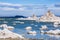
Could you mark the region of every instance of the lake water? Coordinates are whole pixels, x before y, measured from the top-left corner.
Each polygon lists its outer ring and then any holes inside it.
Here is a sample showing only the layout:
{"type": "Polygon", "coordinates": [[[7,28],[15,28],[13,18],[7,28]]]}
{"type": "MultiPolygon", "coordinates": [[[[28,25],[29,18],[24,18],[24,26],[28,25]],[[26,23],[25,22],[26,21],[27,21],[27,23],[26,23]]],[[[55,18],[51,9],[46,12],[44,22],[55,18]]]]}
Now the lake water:
{"type": "MultiPolygon", "coordinates": [[[[60,38],[60,36],[57,36],[53,35],[55,36],[51,35],[43,34],[40,33],[40,29],[38,28],[41,28],[41,25],[45,25],[48,27],[48,31],[49,30],[53,29],[51,30],[60,29],[60,27],[56,28],[55,29],[53,24],[55,23],[47,22],[37,22],[33,20],[15,20],[18,18],[1,18],[4,20],[0,20],[0,24],[7,24],[9,26],[13,26],[15,29],[12,31],[14,32],[22,35],[27,38],[44,38],[44,40],[50,40],[48,39],[55,40],[59,40],[60,38]],[[30,26],[32,27],[32,31],[36,31],[38,33],[35,35],[30,35],[26,33],[28,32],[24,29],[27,27],[30,26]],[[16,22],[24,22],[22,23],[14,23],[16,22]],[[9,23],[6,23],[7,22],[9,23]]],[[[46,29],[45,31],[47,31],[46,29]]]]}

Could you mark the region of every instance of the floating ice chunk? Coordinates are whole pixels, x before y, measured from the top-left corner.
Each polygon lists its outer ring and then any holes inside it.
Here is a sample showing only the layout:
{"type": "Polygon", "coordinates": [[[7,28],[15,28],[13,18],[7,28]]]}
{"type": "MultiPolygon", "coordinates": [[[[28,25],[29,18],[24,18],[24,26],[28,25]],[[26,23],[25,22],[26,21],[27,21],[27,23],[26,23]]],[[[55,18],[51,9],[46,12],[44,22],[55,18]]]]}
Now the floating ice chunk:
{"type": "Polygon", "coordinates": [[[9,30],[13,30],[15,28],[11,26],[8,26],[7,29],[9,30]]]}
{"type": "Polygon", "coordinates": [[[49,28],[45,25],[42,25],[40,29],[41,30],[45,30],[49,28]]]}
{"type": "Polygon", "coordinates": [[[3,27],[3,29],[13,30],[15,28],[11,26],[6,25],[8,24],[3,24],[1,25],[0,26],[1,27],[3,27]]]}
{"type": "Polygon", "coordinates": [[[58,29],[54,30],[51,30],[46,32],[46,34],[58,35],[60,35],[60,30],[58,29]]]}
{"type": "Polygon", "coordinates": [[[32,27],[28,26],[29,27],[24,28],[29,31],[32,30],[32,27]]]}
{"type": "Polygon", "coordinates": [[[59,25],[60,23],[59,22],[54,22],[54,27],[59,27],[58,23],[59,25]]]}
{"type": "Polygon", "coordinates": [[[6,28],[7,26],[7,24],[4,24],[0,25],[0,27],[6,28]]]}
{"type": "Polygon", "coordinates": [[[34,36],[38,33],[36,31],[30,31],[27,33],[34,36]]]}

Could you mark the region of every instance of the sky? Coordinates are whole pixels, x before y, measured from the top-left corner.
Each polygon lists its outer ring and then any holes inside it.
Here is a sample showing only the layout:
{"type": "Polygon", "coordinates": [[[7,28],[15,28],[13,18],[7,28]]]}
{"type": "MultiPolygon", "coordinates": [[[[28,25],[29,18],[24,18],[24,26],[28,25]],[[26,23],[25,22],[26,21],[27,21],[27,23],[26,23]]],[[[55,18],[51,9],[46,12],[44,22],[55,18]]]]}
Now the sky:
{"type": "Polygon", "coordinates": [[[17,15],[30,16],[33,14],[40,16],[38,15],[45,15],[43,14],[47,13],[48,9],[49,10],[56,15],[60,15],[60,0],[0,0],[0,16],[13,16],[17,15]]]}

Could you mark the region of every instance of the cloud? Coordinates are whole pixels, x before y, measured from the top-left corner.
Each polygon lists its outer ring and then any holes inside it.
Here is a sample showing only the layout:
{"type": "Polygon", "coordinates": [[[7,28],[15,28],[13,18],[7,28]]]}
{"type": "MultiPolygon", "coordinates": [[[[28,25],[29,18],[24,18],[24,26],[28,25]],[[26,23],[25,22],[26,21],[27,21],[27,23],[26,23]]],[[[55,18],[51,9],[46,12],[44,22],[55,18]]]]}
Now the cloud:
{"type": "MultiPolygon", "coordinates": [[[[59,10],[60,12],[60,7],[56,7],[55,4],[48,4],[50,5],[44,4],[31,4],[25,5],[27,4],[23,5],[25,4],[18,4],[6,3],[0,2],[0,10],[3,10],[2,11],[2,13],[9,14],[15,13],[12,15],[17,15],[17,14],[21,15],[19,14],[26,15],[31,15],[35,13],[37,15],[42,15],[48,11],[46,10],[52,10],[56,11],[56,14],[59,10]],[[6,11],[7,11],[7,12],[6,13],[6,11]]],[[[0,12],[1,12],[1,11],[0,11],[0,12]]]]}
{"type": "Polygon", "coordinates": [[[0,10],[8,11],[12,11],[17,9],[6,7],[2,7],[4,8],[0,7],[0,10]]]}
{"type": "Polygon", "coordinates": [[[36,4],[32,4],[26,5],[18,4],[6,3],[0,2],[0,8],[4,10],[5,8],[9,10],[6,11],[14,10],[15,9],[16,10],[25,11],[28,10],[26,11],[30,10],[37,9],[42,9],[46,8],[46,5],[36,4]]]}
{"type": "Polygon", "coordinates": [[[21,7],[22,5],[21,4],[17,4],[7,3],[0,2],[0,10],[11,11],[16,11],[14,10],[18,11],[17,10],[23,11],[23,8],[21,7]]]}
{"type": "Polygon", "coordinates": [[[7,3],[0,2],[0,5],[12,6],[23,6],[21,4],[17,4],[7,3]]]}
{"type": "Polygon", "coordinates": [[[58,7],[56,6],[60,4],[55,5],[57,4],[51,4],[50,7],[49,5],[47,9],[49,10],[53,10],[57,11],[60,10],[60,7],[58,7]]]}
{"type": "Polygon", "coordinates": [[[60,3],[56,4],[55,3],[55,7],[60,7],[60,3]]]}
{"type": "Polygon", "coordinates": [[[5,15],[15,13],[12,15],[15,15],[20,14],[18,15],[22,14],[23,16],[23,14],[28,16],[29,14],[30,16],[35,13],[36,15],[39,14],[37,15],[42,14],[46,11],[43,11],[47,9],[47,5],[41,4],[30,4],[26,5],[25,3],[25,5],[21,4],[17,4],[7,3],[0,2],[0,10],[2,10],[2,13],[5,13],[5,15]],[[6,11],[7,11],[7,12],[6,13],[6,11]]]}

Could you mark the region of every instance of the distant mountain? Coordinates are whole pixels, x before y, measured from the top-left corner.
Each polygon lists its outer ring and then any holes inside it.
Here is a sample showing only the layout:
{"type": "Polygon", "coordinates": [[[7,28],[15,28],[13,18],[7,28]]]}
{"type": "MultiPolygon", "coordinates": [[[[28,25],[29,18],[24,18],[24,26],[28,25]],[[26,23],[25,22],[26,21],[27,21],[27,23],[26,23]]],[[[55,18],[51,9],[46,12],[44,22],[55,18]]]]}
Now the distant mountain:
{"type": "Polygon", "coordinates": [[[16,15],[15,18],[28,18],[26,16],[16,15]]]}

